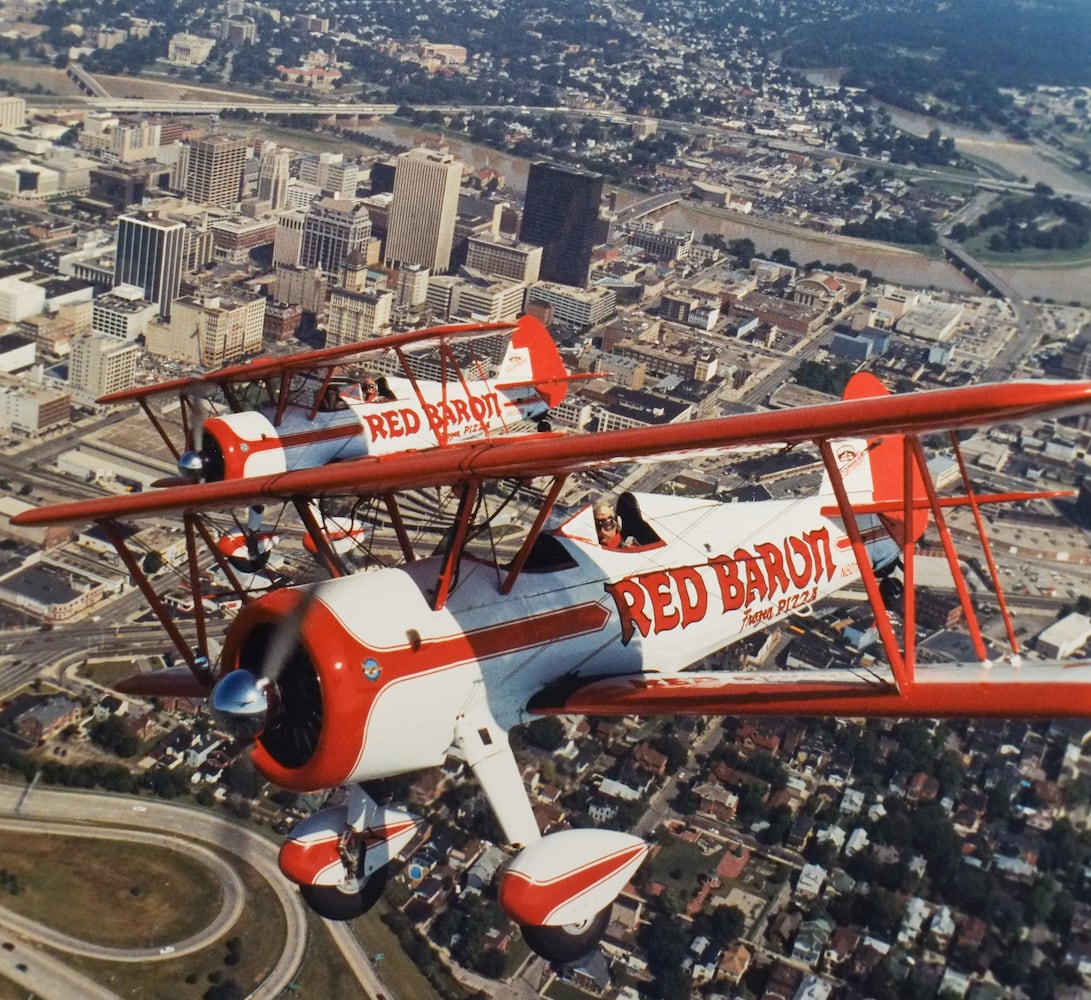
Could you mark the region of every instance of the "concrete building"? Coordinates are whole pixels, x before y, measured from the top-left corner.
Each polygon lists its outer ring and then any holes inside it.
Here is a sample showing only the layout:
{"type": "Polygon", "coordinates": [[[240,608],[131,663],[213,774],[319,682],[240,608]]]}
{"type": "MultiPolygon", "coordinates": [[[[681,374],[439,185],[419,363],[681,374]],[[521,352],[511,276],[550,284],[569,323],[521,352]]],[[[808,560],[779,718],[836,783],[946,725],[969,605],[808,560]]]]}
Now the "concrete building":
{"type": "Polygon", "coordinates": [[[265,142],[262,146],[259,162],[257,189],[258,200],[268,202],[272,211],[278,211],[284,207],[287,201],[287,193],[290,177],[290,168],[292,156],[291,150],[279,147],[274,142],[265,142]]]}
{"type": "Polygon", "coordinates": [[[132,388],[135,383],[136,364],[141,354],[141,347],[105,333],[84,333],[73,340],[69,359],[69,384],[76,398],[85,401],[92,401],[103,395],[132,388]]]}
{"type": "Polygon", "coordinates": [[[267,217],[261,218],[249,218],[245,216],[235,216],[231,218],[211,221],[209,225],[212,235],[213,256],[217,261],[235,264],[244,264],[249,260],[253,252],[264,247],[270,247],[275,243],[276,221],[267,217]]]}
{"type": "Polygon", "coordinates": [[[450,319],[454,318],[485,322],[515,320],[522,311],[527,287],[525,283],[487,275],[464,268],[459,276],[442,276],[429,281],[427,302],[437,316],[450,319]]]}
{"type": "Polygon", "coordinates": [[[555,321],[577,330],[585,331],[611,318],[616,312],[616,297],[613,291],[599,287],[588,289],[577,288],[564,284],[542,281],[530,287],[527,293],[527,304],[534,302],[549,306],[555,321]]]}
{"type": "Polygon", "coordinates": [[[396,306],[412,309],[418,308],[426,303],[430,277],[429,269],[417,264],[404,264],[398,270],[396,293],[396,306]]]}
{"type": "Polygon", "coordinates": [[[22,377],[0,375],[0,428],[8,429],[34,437],[45,431],[70,422],[71,397],[68,391],[42,385],[22,377]]]}
{"type": "Polygon", "coordinates": [[[144,298],[142,289],[133,285],[119,285],[111,291],[94,299],[92,305],[92,331],[107,335],[119,340],[132,342],[145,335],[149,322],[153,321],[158,312],[156,305],[144,298]]]}
{"type": "Polygon", "coordinates": [[[208,59],[212,49],[216,43],[214,39],[204,37],[182,32],[172,36],[168,44],[168,61],[176,65],[187,66],[198,66],[204,63],[208,59]]]}
{"type": "Polygon", "coordinates": [[[264,322],[265,298],[233,288],[181,297],[176,302],[168,324],[156,323],[149,325],[145,343],[149,353],[212,369],[261,351],[264,322]]]}
{"type": "Polygon", "coordinates": [[[166,219],[153,212],[141,211],[119,217],[114,273],[115,286],[123,284],[136,286],[142,289],[143,297],[158,306],[160,319],[170,318],[172,302],[180,291],[186,226],[182,223],[166,219]]]}
{"type": "Polygon", "coordinates": [[[273,288],[273,298],[279,302],[300,305],[303,311],[317,315],[325,312],[329,281],[319,268],[307,268],[279,263],[276,268],[276,278],[273,288]]]}
{"type": "Polygon", "coordinates": [[[1041,632],[1037,641],[1037,650],[1045,657],[1053,659],[1061,659],[1069,657],[1091,638],[1091,617],[1077,613],[1070,613],[1041,632]]]}
{"type": "Polygon", "coordinates": [[[187,199],[200,204],[208,204],[224,207],[233,207],[241,197],[243,173],[248,149],[247,139],[216,134],[200,139],[195,139],[190,142],[185,178],[185,195],[187,199]]]}
{"type": "Polygon", "coordinates": [[[307,213],[296,209],[287,209],[277,212],[276,217],[273,250],[273,264],[300,265],[303,231],[307,213]]]}
{"type": "Polygon", "coordinates": [[[35,164],[29,158],[0,165],[0,196],[8,198],[17,198],[40,200],[58,196],[63,192],[60,173],[55,169],[35,164]]]}
{"type": "Polygon", "coordinates": [[[36,342],[34,337],[20,331],[15,333],[0,334],[0,373],[11,374],[29,368],[34,365],[36,358],[36,342]]]}
{"type": "Polygon", "coordinates": [[[468,243],[466,266],[483,273],[530,284],[539,281],[543,248],[492,234],[484,234],[470,237],[468,243]]]}
{"type": "Polygon", "coordinates": [[[428,267],[434,274],[449,270],[458,209],[458,199],[463,163],[449,154],[418,148],[398,156],[387,241],[384,254],[387,260],[398,264],[413,263],[428,267]]]}
{"type": "Polygon", "coordinates": [[[393,291],[351,291],[335,288],[330,297],[325,347],[336,347],[369,339],[383,334],[390,325],[394,295],[393,291]]]}
{"type": "Polygon", "coordinates": [[[8,277],[0,279],[0,320],[8,322],[17,322],[42,311],[46,301],[46,291],[41,285],[28,282],[18,277],[8,277]]]}
{"type": "Polygon", "coordinates": [[[315,186],[328,197],[351,201],[355,199],[360,180],[359,164],[353,160],[346,161],[342,153],[323,152],[318,154],[308,154],[301,159],[299,167],[299,179],[301,183],[315,186]]]}
{"type": "Polygon", "coordinates": [[[20,128],[25,124],[26,114],[26,102],[24,98],[13,96],[0,97],[0,128],[20,128]]]}
{"type": "Polygon", "coordinates": [[[333,198],[322,198],[311,205],[304,220],[299,261],[301,266],[307,268],[320,268],[326,275],[337,276],[347,259],[354,252],[366,259],[371,233],[371,224],[367,210],[362,203],[333,198]]]}

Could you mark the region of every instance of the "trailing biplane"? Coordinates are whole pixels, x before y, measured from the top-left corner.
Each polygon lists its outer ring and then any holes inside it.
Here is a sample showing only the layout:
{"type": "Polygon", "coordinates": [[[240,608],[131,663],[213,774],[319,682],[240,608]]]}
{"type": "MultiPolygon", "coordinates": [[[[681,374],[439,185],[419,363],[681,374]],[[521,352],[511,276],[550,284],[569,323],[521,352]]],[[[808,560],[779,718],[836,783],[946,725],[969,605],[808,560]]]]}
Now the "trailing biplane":
{"type": "Polygon", "coordinates": [[[524,319],[516,323],[477,323],[432,328],[331,348],[256,359],[205,374],[112,393],[98,399],[98,403],[139,403],[177,461],[182,481],[214,481],[268,475],[357,458],[439,446],[466,439],[509,432],[523,420],[539,421],[565,397],[568,376],[549,332],[532,320],[524,319]],[[179,448],[151,401],[178,395],[185,441],[179,448]],[[491,337],[503,341],[503,352],[495,368],[484,354],[472,349],[491,337]],[[370,374],[367,367],[386,360],[396,374],[370,374]],[[420,374],[421,349],[428,349],[432,378],[420,374]],[[211,399],[221,396],[225,412],[210,413],[211,399]]]}
{"type": "Polygon", "coordinates": [[[265,777],[288,790],[344,789],[332,803],[297,826],[281,848],[281,867],[317,912],[334,919],[356,916],[376,900],[391,861],[418,832],[420,820],[405,809],[378,805],[364,787],[367,781],[440,764],[452,752],[466,762],[480,783],[514,855],[499,875],[499,900],[536,952],[552,960],[571,960],[590,949],[604,932],[612,902],[643,860],[649,845],[628,833],[596,828],[539,833],[508,739],[509,729],[543,715],[577,713],[887,716],[1066,716],[1091,714],[1091,664],[1023,661],[985,535],[981,505],[1057,494],[978,495],[960,456],[959,430],[1089,407],[1091,382],[1018,382],[891,396],[872,375],[856,375],[841,401],[804,408],[581,436],[551,434],[471,441],[244,480],[197,483],[157,492],[76,503],[21,514],[20,524],[96,521],[109,529],[123,518],[180,513],[189,530],[199,512],[235,505],[344,496],[392,496],[409,489],[444,486],[456,492],[459,507],[440,551],[419,559],[405,538],[404,565],[269,592],[245,605],[228,629],[218,664],[189,656],[193,674],[135,677],[122,686],[134,693],[175,690],[208,695],[222,726],[254,741],[253,762],[265,777]],[[769,446],[818,448],[825,475],[815,496],[735,504],[671,495],[622,493],[616,505],[627,547],[600,547],[590,506],[563,515],[557,502],[569,476],[616,463],[667,460],[769,446]],[[750,671],[692,669],[723,646],[808,608],[842,588],[862,582],[874,612],[883,651],[873,662],[830,669],[750,671]],[[916,654],[915,549],[931,520],[951,569],[974,649],[972,663],[920,664],[916,654]],[[958,505],[972,509],[1011,646],[1003,657],[989,653],[944,515],[958,505]],[[545,477],[541,505],[511,558],[484,557],[468,543],[488,519],[495,483],[545,477]],[[962,470],[962,494],[940,497],[928,473],[920,436],[946,432],[962,470]]]}

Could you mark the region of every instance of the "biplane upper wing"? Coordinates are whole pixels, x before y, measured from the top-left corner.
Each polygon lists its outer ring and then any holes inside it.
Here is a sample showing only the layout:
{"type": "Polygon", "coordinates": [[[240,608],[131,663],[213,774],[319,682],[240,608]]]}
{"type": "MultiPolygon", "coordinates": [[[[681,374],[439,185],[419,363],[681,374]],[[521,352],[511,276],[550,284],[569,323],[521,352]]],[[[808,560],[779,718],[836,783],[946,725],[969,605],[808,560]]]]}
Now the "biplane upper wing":
{"type": "Polygon", "coordinates": [[[97,403],[122,403],[182,392],[191,392],[201,386],[216,386],[267,379],[287,372],[326,368],[335,365],[346,364],[393,349],[412,349],[443,341],[451,342],[513,329],[516,324],[509,322],[491,322],[453,325],[429,328],[355,343],[280,356],[261,357],[203,374],[119,391],[101,396],[97,403]]]}
{"type": "Polygon", "coordinates": [[[844,438],[870,438],[888,435],[915,435],[983,426],[1091,406],[1091,381],[1016,381],[1006,383],[846,400],[800,408],[585,435],[538,434],[473,441],[417,452],[402,452],[269,476],[180,486],[167,490],[92,499],[25,511],[12,520],[19,525],[42,525],[137,517],[159,513],[208,510],[290,498],[377,494],[500,478],[557,476],[635,461],[667,460],[747,446],[829,441],[844,438]]]}

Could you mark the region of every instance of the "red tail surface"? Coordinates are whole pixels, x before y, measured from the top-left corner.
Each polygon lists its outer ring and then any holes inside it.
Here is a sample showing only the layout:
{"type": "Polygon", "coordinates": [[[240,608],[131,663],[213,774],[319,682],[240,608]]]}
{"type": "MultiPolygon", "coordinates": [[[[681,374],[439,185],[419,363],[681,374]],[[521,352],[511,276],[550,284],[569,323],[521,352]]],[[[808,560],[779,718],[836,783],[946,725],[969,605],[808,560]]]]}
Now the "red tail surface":
{"type": "MultiPolygon", "coordinates": [[[[869,441],[869,455],[875,502],[902,501],[906,491],[905,459],[906,443],[902,436],[889,436],[869,441]]],[[[859,372],[850,379],[844,391],[843,399],[854,400],[889,395],[889,390],[873,373],[859,372]]],[[[904,512],[880,514],[883,524],[900,547],[906,542],[906,524],[904,512]]],[[[928,511],[918,507],[911,515],[908,540],[917,541],[923,534],[928,524],[928,511]]],[[[914,500],[927,500],[927,494],[922,474],[915,461],[911,461],[910,487],[914,500]]]]}

